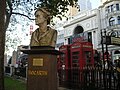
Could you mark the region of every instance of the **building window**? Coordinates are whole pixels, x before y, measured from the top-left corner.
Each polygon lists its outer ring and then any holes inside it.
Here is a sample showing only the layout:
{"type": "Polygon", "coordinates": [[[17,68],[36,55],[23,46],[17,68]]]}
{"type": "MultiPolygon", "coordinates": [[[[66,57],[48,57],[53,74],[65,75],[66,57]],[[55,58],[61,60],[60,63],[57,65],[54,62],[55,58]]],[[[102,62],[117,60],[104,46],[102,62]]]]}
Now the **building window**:
{"type": "Polygon", "coordinates": [[[108,12],[108,8],[105,9],[106,15],[108,12]]]}
{"type": "Polygon", "coordinates": [[[108,13],[115,11],[114,10],[114,5],[111,5],[107,7],[108,13]]]}
{"type": "Polygon", "coordinates": [[[111,26],[115,25],[115,18],[111,17],[109,20],[109,25],[111,26]]]}
{"type": "Polygon", "coordinates": [[[112,4],[111,7],[111,13],[114,9],[113,5],[112,4]]]}
{"type": "Polygon", "coordinates": [[[71,44],[71,41],[69,37],[68,40],[68,44],[71,44]]]}
{"type": "Polygon", "coordinates": [[[119,4],[116,4],[116,9],[118,12],[119,8],[119,4]]]}
{"type": "Polygon", "coordinates": [[[92,32],[88,32],[88,42],[92,42],[92,32]]]}
{"type": "Polygon", "coordinates": [[[117,17],[118,23],[119,25],[120,23],[120,16],[117,17]]]}
{"type": "Polygon", "coordinates": [[[108,14],[110,11],[110,7],[108,5],[107,9],[108,7],[108,14]]]}

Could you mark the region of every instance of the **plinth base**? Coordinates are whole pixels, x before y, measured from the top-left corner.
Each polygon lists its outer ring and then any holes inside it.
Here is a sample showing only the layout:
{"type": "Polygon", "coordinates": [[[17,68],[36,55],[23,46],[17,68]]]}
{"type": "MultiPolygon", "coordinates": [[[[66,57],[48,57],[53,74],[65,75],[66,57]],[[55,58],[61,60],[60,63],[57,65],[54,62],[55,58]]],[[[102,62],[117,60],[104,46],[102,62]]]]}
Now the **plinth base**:
{"type": "Polygon", "coordinates": [[[27,80],[27,90],[57,90],[57,55],[61,53],[60,52],[51,47],[43,47],[39,46],[41,47],[34,47],[33,49],[33,46],[30,50],[30,48],[26,48],[26,47],[20,50],[23,52],[27,54],[28,54],[28,65],[27,80]]]}

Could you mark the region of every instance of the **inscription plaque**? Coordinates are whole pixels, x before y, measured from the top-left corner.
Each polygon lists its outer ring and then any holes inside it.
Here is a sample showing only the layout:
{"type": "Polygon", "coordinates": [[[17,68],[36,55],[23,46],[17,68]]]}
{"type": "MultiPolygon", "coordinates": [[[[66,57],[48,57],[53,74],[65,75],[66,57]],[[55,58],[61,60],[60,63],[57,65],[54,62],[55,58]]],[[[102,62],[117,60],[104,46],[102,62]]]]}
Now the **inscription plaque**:
{"type": "Polygon", "coordinates": [[[33,58],[33,66],[43,66],[43,58],[33,58]]]}

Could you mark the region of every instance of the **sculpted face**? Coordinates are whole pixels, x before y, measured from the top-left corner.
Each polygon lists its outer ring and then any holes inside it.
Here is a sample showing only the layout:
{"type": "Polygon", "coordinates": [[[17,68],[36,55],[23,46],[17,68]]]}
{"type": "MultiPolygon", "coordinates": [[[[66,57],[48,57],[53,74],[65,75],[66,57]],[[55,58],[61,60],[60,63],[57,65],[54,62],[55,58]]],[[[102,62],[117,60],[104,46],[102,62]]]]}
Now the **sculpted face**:
{"type": "Polygon", "coordinates": [[[35,14],[35,21],[36,25],[38,25],[43,23],[48,19],[45,18],[45,14],[41,11],[37,11],[35,14]]]}

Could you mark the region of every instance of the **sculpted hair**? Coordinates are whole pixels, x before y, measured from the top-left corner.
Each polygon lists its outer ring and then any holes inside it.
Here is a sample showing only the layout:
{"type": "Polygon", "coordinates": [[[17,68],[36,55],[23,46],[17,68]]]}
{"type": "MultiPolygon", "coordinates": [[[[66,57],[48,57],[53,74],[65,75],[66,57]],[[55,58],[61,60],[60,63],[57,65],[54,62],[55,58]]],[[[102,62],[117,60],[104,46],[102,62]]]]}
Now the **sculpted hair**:
{"type": "Polygon", "coordinates": [[[47,18],[47,24],[50,24],[50,18],[51,20],[50,15],[50,13],[47,8],[43,7],[44,8],[38,8],[35,12],[36,15],[36,12],[41,11],[43,12],[45,16],[43,17],[47,18]]]}

